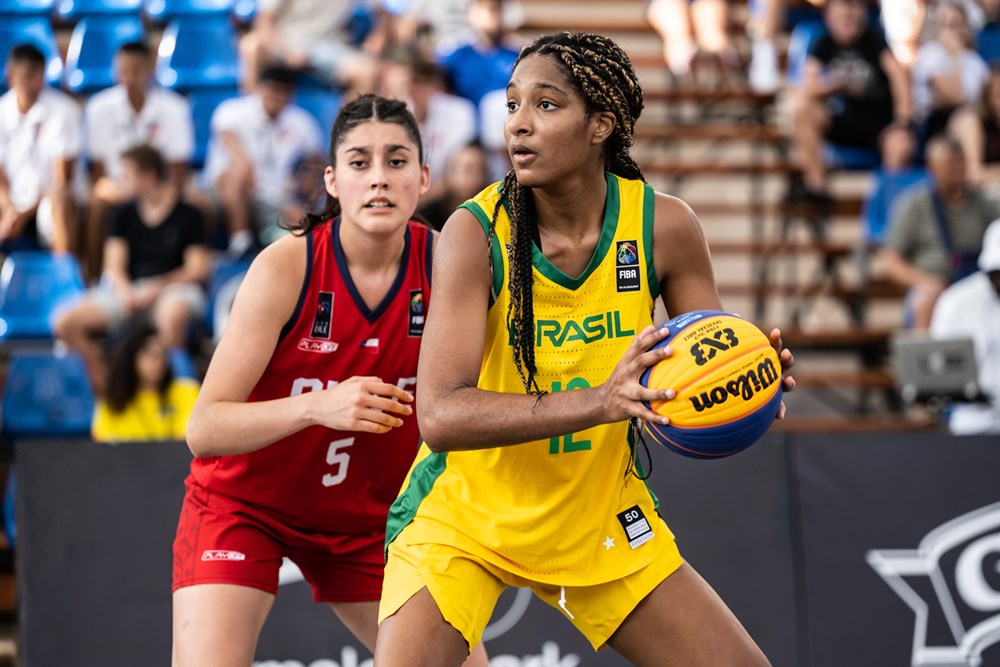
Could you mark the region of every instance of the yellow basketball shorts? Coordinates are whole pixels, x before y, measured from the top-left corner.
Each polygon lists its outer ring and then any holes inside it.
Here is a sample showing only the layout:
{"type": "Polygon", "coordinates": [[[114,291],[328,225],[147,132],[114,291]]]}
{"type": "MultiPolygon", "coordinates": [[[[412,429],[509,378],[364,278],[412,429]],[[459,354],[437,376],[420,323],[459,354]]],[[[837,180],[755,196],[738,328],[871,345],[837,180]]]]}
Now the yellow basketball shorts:
{"type": "Polygon", "coordinates": [[[426,587],[435,601],[445,620],[460,632],[470,647],[479,643],[501,593],[509,586],[530,588],[544,602],[560,610],[597,650],[601,649],[636,606],[664,580],[684,563],[674,541],[669,544],[658,558],[645,567],[620,579],[592,586],[564,587],[536,582],[508,572],[453,546],[441,544],[408,544],[405,529],[389,546],[379,613],[379,623],[395,613],[415,594],[426,587]]]}

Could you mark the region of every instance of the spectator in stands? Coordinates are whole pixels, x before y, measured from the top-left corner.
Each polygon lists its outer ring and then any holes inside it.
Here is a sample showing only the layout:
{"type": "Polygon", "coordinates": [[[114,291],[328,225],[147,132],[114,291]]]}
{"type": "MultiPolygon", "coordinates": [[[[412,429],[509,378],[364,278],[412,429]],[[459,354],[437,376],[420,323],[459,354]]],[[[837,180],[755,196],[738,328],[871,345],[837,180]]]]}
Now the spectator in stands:
{"type": "Polygon", "coordinates": [[[663,40],[665,60],[671,73],[679,79],[684,79],[690,74],[697,79],[708,78],[701,76],[701,68],[717,70],[714,80],[725,74],[737,71],[740,67],[740,59],[728,36],[728,3],[724,0],[651,0],[647,6],[647,19],[663,40]]]}
{"type": "MultiPolygon", "coordinates": [[[[447,52],[474,39],[475,33],[470,26],[467,17],[468,9],[473,0],[410,0],[403,3],[393,2],[394,5],[405,4],[397,18],[397,29],[400,42],[415,45],[420,52],[428,54],[434,51],[447,52]],[[423,48],[425,41],[433,47],[428,51],[423,48]]],[[[506,0],[503,4],[503,24],[511,31],[516,30],[523,22],[523,8],[518,0],[506,0]]]]}
{"type": "Polygon", "coordinates": [[[988,225],[1000,216],[1000,209],[967,181],[961,145],[947,137],[939,136],[929,142],[926,153],[926,161],[931,178],[929,183],[913,188],[902,198],[894,209],[882,252],[886,276],[908,290],[906,306],[908,324],[919,330],[926,330],[929,326],[935,302],[947,285],[975,271],[977,258],[982,248],[983,236],[988,225]]]}
{"type": "Polygon", "coordinates": [[[297,72],[306,71],[317,74],[332,86],[358,93],[372,92],[378,67],[375,59],[362,49],[352,44],[348,34],[348,24],[359,4],[351,0],[258,0],[252,28],[240,41],[241,60],[244,68],[244,86],[247,91],[255,91],[262,72],[266,67],[278,64],[297,72]]]}
{"type": "Polygon", "coordinates": [[[280,220],[297,221],[305,213],[290,192],[293,186],[294,166],[314,153],[322,154],[324,139],[316,121],[307,111],[290,103],[294,92],[295,73],[286,67],[273,66],[262,70],[257,93],[225,101],[216,108],[211,119],[211,136],[207,153],[205,176],[219,199],[230,235],[229,250],[233,255],[242,255],[254,245],[255,239],[267,245],[285,233],[279,226],[280,220]]]}
{"type": "Polygon", "coordinates": [[[951,114],[961,106],[973,104],[980,98],[984,84],[988,77],[988,68],[982,58],[971,48],[973,41],[964,7],[958,0],[940,0],[932,12],[932,38],[921,46],[917,53],[912,72],[915,113],[924,139],[929,139],[945,131],[951,114]]]}
{"type": "Polygon", "coordinates": [[[826,185],[826,169],[823,156],[824,140],[840,145],[859,147],[876,147],[880,134],[894,121],[899,127],[910,128],[912,122],[909,77],[892,54],[879,30],[868,25],[867,10],[863,0],[828,0],[824,15],[827,32],[811,44],[805,63],[800,88],[793,93],[793,139],[802,168],[805,188],[801,191],[789,193],[791,199],[802,199],[826,206],[831,202],[826,185]]]}
{"type": "Polygon", "coordinates": [[[158,440],[184,440],[188,421],[199,390],[199,384],[193,379],[174,377],[169,360],[168,349],[158,336],[155,326],[146,318],[139,318],[127,331],[110,355],[107,389],[103,397],[97,401],[92,424],[92,438],[98,442],[153,441],[158,440]]]}
{"type": "Polygon", "coordinates": [[[952,116],[949,122],[948,132],[962,144],[966,160],[969,181],[980,186],[1000,181],[1000,63],[991,66],[990,72],[977,105],[958,110],[952,116]]]}
{"type": "Polygon", "coordinates": [[[463,203],[472,198],[492,182],[488,170],[488,157],[484,148],[479,143],[470,143],[451,155],[441,182],[442,186],[437,197],[424,197],[425,201],[417,211],[436,229],[440,231],[449,216],[463,203]]]}
{"type": "Polygon", "coordinates": [[[958,435],[968,435],[986,433],[1000,433],[1000,221],[993,221],[983,237],[983,247],[978,259],[979,271],[953,284],[942,293],[934,309],[930,329],[933,338],[972,338],[974,342],[980,388],[992,401],[987,404],[960,404],[955,406],[950,416],[949,425],[952,432],[958,435]]]}
{"type": "Polygon", "coordinates": [[[88,207],[85,252],[88,273],[95,279],[100,276],[104,240],[107,232],[107,219],[110,209],[130,199],[134,193],[127,192],[124,186],[121,156],[128,149],[144,143],[155,147],[169,164],[170,181],[180,193],[185,186],[194,149],[194,136],[191,105],[183,96],[157,85],[153,80],[154,56],[148,45],[142,42],[131,42],[120,47],[115,57],[114,65],[118,84],[94,95],[85,106],[86,151],[94,183],[88,207]]]}
{"type": "Polygon", "coordinates": [[[76,219],[72,194],[73,173],[81,142],[80,132],[81,116],[78,106],[69,96],[45,85],[45,56],[34,45],[22,44],[12,48],[7,58],[6,79],[10,90],[0,98],[0,252],[46,246],[57,252],[75,251],[76,219]]]}
{"type": "Polygon", "coordinates": [[[504,0],[471,0],[467,14],[468,22],[475,35],[471,40],[446,52],[439,52],[438,59],[450,77],[454,92],[478,106],[485,95],[493,91],[506,89],[513,65],[519,54],[519,49],[512,41],[509,28],[504,22],[504,0]]]}
{"type": "Polygon", "coordinates": [[[469,100],[446,92],[443,69],[434,62],[416,58],[384,63],[380,77],[379,94],[391,98],[406,100],[419,125],[427,164],[430,169],[431,187],[425,198],[432,199],[443,193],[443,178],[450,159],[454,153],[477,138],[477,109],[469,100]]]}
{"type": "Polygon", "coordinates": [[[914,134],[905,128],[891,127],[882,134],[880,150],[882,157],[882,165],[873,172],[872,185],[863,205],[862,216],[867,244],[874,246],[881,246],[890,218],[891,212],[898,198],[911,187],[926,180],[926,171],[914,163],[916,144],[914,134]]]}
{"type": "Polygon", "coordinates": [[[84,358],[96,394],[103,394],[106,384],[106,369],[99,337],[118,329],[126,317],[150,309],[160,338],[169,347],[182,347],[186,342],[192,321],[204,314],[205,300],[203,285],[208,275],[211,259],[205,240],[203,216],[197,209],[181,201],[175,188],[168,178],[168,168],[160,153],[150,145],[140,145],[122,154],[124,180],[129,191],[136,193],[134,200],[122,206],[112,215],[109,235],[105,242],[104,274],[100,285],[90,290],[82,302],[71,308],[56,321],[56,335],[84,358]]]}

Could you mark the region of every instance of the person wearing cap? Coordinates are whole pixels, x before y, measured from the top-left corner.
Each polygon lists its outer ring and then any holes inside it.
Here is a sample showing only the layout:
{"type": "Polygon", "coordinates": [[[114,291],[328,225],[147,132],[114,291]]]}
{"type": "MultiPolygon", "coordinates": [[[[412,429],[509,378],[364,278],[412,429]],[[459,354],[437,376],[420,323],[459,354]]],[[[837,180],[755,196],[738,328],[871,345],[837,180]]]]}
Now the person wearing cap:
{"type": "Polygon", "coordinates": [[[978,271],[948,287],[941,295],[934,309],[930,330],[931,337],[941,339],[972,338],[974,342],[980,388],[990,399],[990,403],[958,404],[952,411],[949,423],[950,430],[957,435],[1000,433],[1000,218],[991,223],[984,236],[983,247],[978,259],[978,271]]]}
{"type": "Polygon", "coordinates": [[[304,212],[294,205],[293,188],[295,167],[311,154],[323,152],[324,140],[319,124],[306,110],[291,104],[296,74],[286,67],[272,66],[261,71],[258,92],[220,103],[210,121],[211,134],[207,153],[204,179],[214,191],[221,206],[229,233],[230,254],[240,255],[252,246],[255,237],[265,245],[280,237],[282,232],[277,223],[283,218],[295,222],[304,212]]]}

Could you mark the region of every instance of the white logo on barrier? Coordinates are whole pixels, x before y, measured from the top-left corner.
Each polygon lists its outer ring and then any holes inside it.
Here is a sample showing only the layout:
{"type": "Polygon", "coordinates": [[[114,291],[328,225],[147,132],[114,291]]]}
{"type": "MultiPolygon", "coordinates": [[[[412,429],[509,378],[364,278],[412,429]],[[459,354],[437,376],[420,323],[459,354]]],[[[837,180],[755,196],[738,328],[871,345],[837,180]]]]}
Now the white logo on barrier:
{"type": "Polygon", "coordinates": [[[911,660],[913,667],[937,665],[982,665],[982,652],[1000,641],[1000,503],[995,503],[951,520],[928,533],[921,541],[917,549],[899,550],[869,550],[865,559],[915,613],[915,626],[911,660]],[[941,618],[952,641],[929,646],[929,624],[932,614],[941,618]],[[926,579],[936,600],[926,600],[910,584],[926,579]]]}
{"type": "Polygon", "coordinates": [[[242,561],[246,558],[245,554],[237,551],[225,550],[205,550],[201,557],[201,561],[242,561]]]}

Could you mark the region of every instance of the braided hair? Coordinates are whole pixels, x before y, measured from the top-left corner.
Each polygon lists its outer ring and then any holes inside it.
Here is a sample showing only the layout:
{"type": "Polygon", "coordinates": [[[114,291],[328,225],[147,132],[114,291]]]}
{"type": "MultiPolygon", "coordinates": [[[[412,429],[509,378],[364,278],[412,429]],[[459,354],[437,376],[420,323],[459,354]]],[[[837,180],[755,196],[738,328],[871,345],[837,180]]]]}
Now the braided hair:
{"type": "MultiPolygon", "coordinates": [[[[423,164],[424,156],[419,127],[414,117],[407,107],[405,102],[372,94],[365,94],[344,106],[337,115],[332,128],[329,149],[330,166],[336,166],[336,151],[347,133],[354,128],[367,122],[393,123],[403,127],[407,135],[418,147],[418,160],[423,164]]],[[[341,211],[339,200],[327,192],[325,204],[321,214],[308,213],[300,220],[294,223],[281,223],[282,227],[298,235],[304,235],[315,226],[339,215],[341,211]]]]}
{"type": "MultiPolygon", "coordinates": [[[[610,111],[616,118],[615,129],[603,146],[605,170],[626,179],[645,180],[638,166],[628,152],[634,141],[634,126],[644,106],[642,89],[628,57],[622,49],[609,38],[594,34],[565,32],[543,36],[522,50],[514,67],[531,55],[549,56],[555,61],[584,99],[587,115],[610,111]]],[[[506,321],[511,337],[515,364],[527,393],[542,396],[536,380],[534,319],[532,293],[533,278],[532,267],[533,231],[537,223],[534,202],[530,189],[519,184],[512,169],[501,183],[497,205],[493,213],[487,247],[491,246],[501,205],[506,201],[512,230],[508,255],[510,297],[506,321]]],[[[492,253],[488,250],[490,270],[494,271],[492,253]]]]}

